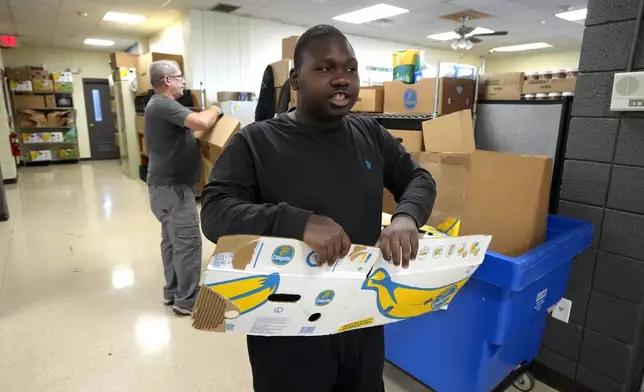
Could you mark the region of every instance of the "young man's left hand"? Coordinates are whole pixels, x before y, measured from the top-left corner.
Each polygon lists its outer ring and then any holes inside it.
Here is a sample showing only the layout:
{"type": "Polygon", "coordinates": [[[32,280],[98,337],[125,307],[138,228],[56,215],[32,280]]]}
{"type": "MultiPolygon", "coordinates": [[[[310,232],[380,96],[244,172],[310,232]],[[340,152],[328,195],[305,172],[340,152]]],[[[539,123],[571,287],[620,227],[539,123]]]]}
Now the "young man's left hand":
{"type": "Polygon", "coordinates": [[[402,262],[403,268],[408,268],[410,260],[415,260],[417,254],[419,245],[419,234],[416,222],[411,216],[404,214],[399,214],[394,217],[390,225],[385,228],[380,234],[379,243],[384,258],[388,261],[392,261],[395,266],[400,266],[402,262]]]}

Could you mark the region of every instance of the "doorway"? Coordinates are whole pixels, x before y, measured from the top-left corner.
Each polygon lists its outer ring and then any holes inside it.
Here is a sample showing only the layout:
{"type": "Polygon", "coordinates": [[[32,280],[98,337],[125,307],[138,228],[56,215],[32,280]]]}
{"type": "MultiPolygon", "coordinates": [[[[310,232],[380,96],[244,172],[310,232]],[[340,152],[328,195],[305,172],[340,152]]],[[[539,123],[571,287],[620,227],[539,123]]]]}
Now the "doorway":
{"type": "Polygon", "coordinates": [[[119,159],[119,152],[116,142],[117,132],[111,106],[111,97],[108,79],[93,79],[83,78],[83,86],[90,146],[91,160],[98,160],[119,159]]]}

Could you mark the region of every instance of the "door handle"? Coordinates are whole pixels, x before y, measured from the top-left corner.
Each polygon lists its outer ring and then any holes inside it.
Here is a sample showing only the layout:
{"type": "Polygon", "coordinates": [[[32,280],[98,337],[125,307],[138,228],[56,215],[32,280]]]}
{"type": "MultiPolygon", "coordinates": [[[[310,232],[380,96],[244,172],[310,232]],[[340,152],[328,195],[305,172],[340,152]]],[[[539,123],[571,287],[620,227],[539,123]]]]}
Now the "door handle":
{"type": "Polygon", "coordinates": [[[93,128],[95,126],[93,125],[95,124],[91,123],[89,124],[90,128],[93,128]]]}

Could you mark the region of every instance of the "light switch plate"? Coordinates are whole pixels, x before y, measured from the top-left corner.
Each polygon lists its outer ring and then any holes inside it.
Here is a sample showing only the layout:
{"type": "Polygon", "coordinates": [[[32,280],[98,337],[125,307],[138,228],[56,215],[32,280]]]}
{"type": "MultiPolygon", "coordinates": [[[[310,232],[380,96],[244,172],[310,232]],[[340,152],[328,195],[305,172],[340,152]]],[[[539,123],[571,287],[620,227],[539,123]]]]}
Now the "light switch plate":
{"type": "Polygon", "coordinates": [[[552,311],[552,317],[561,321],[568,323],[570,318],[572,303],[571,301],[563,297],[554,307],[552,311]]]}

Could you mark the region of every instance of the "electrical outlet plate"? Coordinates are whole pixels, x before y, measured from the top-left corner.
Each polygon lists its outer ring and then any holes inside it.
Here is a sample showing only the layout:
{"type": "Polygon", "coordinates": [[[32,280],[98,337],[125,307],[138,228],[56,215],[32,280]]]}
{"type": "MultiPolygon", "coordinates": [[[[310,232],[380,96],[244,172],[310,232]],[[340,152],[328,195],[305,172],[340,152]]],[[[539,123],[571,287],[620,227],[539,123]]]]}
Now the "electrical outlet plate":
{"type": "Polygon", "coordinates": [[[566,298],[562,298],[554,307],[552,311],[552,317],[561,321],[567,323],[569,322],[572,304],[572,302],[566,298]]]}

